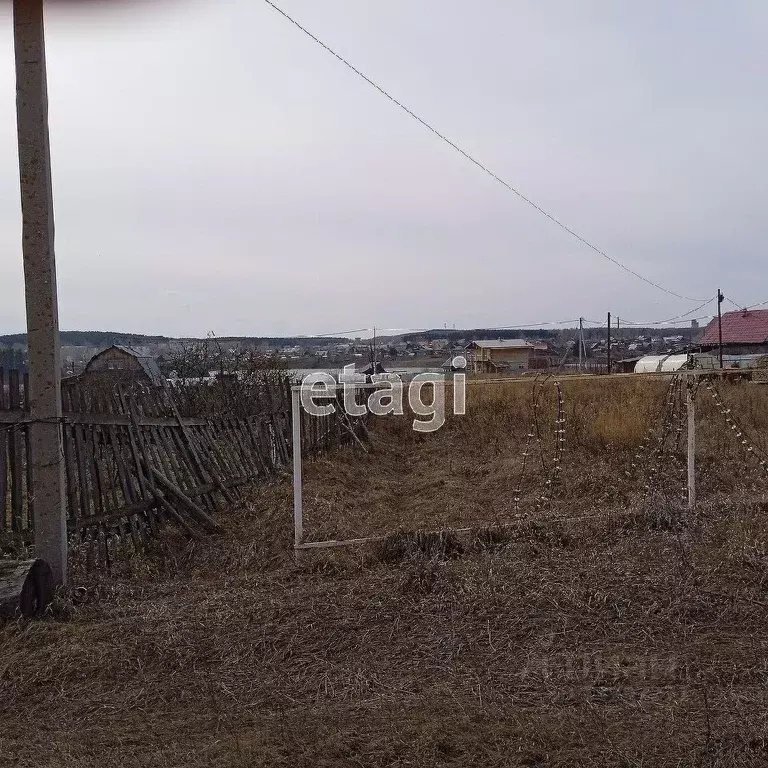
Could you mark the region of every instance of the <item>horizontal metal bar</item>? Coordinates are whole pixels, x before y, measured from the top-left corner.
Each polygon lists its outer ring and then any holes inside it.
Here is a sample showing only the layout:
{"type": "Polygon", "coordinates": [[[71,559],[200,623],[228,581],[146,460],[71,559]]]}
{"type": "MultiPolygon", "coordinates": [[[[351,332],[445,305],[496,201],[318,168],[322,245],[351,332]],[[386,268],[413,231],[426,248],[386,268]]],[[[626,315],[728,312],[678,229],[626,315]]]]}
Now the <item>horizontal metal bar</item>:
{"type": "Polygon", "coordinates": [[[479,523],[473,526],[460,528],[447,528],[432,530],[395,531],[382,535],[342,540],[329,540],[306,542],[295,546],[294,549],[314,549],[350,546],[383,541],[391,537],[401,535],[408,536],[420,533],[424,535],[438,535],[442,533],[448,533],[465,535],[488,529],[507,530],[518,528],[526,524],[569,523],[605,519],[631,517],[636,513],[631,510],[618,510],[593,514],[570,516],[557,516],[522,519],[506,522],[479,523]]]}
{"type": "Polygon", "coordinates": [[[387,536],[374,536],[354,539],[340,540],[328,540],[312,542],[306,542],[293,546],[297,550],[353,546],[373,542],[382,541],[389,537],[387,536]]]}

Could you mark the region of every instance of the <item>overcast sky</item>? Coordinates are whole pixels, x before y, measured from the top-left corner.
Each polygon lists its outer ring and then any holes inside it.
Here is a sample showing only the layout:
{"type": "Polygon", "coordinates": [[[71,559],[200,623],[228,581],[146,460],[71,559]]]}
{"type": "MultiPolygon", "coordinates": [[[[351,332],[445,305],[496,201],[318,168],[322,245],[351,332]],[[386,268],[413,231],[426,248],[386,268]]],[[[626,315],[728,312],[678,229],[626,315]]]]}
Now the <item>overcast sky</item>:
{"type": "MultiPolygon", "coordinates": [[[[670,297],[627,275],[565,233],[412,120],[260,0],[151,0],[116,11],[47,12],[47,37],[61,327],[175,335],[324,333],[372,326],[400,328],[490,326],[613,315],[642,322],[684,313],[697,305],[670,297]]],[[[766,181],[768,3],[758,0],[732,2],[604,0],[279,0],[285,11],[487,166],[613,257],[685,296],[707,298],[719,287],[742,304],[768,300],[766,181]]],[[[0,8],[0,98],[6,104],[0,135],[0,333],[25,329],[10,13],[0,8]]]]}

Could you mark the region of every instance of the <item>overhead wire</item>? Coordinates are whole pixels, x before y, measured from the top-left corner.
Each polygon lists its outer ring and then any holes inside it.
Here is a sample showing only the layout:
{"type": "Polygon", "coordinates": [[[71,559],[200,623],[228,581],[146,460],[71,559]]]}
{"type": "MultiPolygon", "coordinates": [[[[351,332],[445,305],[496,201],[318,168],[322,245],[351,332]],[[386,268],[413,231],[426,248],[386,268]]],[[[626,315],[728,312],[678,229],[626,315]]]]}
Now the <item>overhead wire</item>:
{"type": "MultiPolygon", "coordinates": [[[[459,329],[445,328],[437,326],[418,328],[386,327],[375,326],[331,333],[326,333],[312,334],[309,338],[321,338],[331,336],[342,336],[348,333],[377,332],[377,334],[384,332],[415,333],[437,332],[442,330],[447,332],[451,332],[455,330],[470,330],[470,328],[459,329]]],[[[544,321],[536,323],[515,324],[503,326],[479,325],[472,326],[471,330],[506,330],[540,328],[549,325],[566,325],[570,323],[578,324],[578,319],[568,319],[570,320],[544,321]]]]}
{"type": "Polygon", "coordinates": [[[738,310],[742,310],[746,308],[746,305],[738,303],[726,295],[724,295],[724,299],[732,304],[738,310]]]}
{"type": "Polygon", "coordinates": [[[625,321],[621,324],[625,327],[646,327],[660,325],[664,325],[687,318],[690,320],[689,316],[697,312],[717,299],[717,296],[713,296],[689,311],[664,320],[640,322],[625,321]]]}
{"type": "MultiPolygon", "coordinates": [[[[444,331],[451,332],[458,330],[482,330],[491,331],[535,329],[547,326],[566,326],[571,324],[577,328],[580,320],[586,325],[605,326],[607,320],[595,320],[584,318],[571,318],[573,319],[542,321],[535,323],[519,323],[502,326],[497,326],[482,324],[475,324],[458,329],[450,328],[442,328],[438,325],[427,327],[410,328],[373,326],[326,333],[307,334],[307,338],[321,338],[337,336],[343,338],[348,334],[354,333],[373,332],[384,335],[388,332],[409,333],[423,333],[444,331]]],[[[688,322],[695,320],[711,319],[711,314],[689,317],[717,299],[715,295],[701,304],[687,312],[671,317],[660,320],[642,322],[623,320],[617,316],[616,320],[621,320],[620,328],[643,328],[657,326],[673,325],[683,321],[688,322]]],[[[768,300],[762,303],[768,305],[768,300]]]]}
{"type": "Polygon", "coordinates": [[[698,302],[702,300],[690,297],[668,288],[644,276],[608,254],[568,226],[555,216],[543,208],[469,153],[400,101],[292,17],[272,0],[263,1],[289,22],[409,116],[458,153],[489,176],[514,194],[549,220],[588,248],[630,275],[656,289],[681,300],[698,302]]]}

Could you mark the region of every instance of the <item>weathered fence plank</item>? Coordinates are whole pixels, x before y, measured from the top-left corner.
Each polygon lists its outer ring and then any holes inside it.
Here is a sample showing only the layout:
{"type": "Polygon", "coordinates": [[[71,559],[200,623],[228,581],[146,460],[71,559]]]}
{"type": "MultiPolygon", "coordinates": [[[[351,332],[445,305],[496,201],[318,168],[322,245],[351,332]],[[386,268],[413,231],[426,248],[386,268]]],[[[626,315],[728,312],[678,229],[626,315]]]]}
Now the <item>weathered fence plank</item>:
{"type": "MultiPolygon", "coordinates": [[[[23,520],[24,500],[24,488],[26,481],[26,475],[23,464],[23,458],[25,447],[21,426],[11,426],[9,433],[9,442],[8,451],[11,470],[11,531],[18,534],[26,527],[23,520]]],[[[10,370],[8,377],[8,401],[10,409],[17,412],[21,410],[21,380],[18,370],[10,370]]]]}

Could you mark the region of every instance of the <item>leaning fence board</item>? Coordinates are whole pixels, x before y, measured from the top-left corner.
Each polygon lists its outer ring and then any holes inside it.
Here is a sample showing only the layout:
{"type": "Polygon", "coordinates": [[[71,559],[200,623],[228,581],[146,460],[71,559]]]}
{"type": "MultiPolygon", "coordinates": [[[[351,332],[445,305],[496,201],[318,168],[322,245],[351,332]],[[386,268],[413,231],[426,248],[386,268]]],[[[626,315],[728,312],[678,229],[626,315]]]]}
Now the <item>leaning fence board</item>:
{"type": "MultiPolygon", "coordinates": [[[[0,532],[8,527],[10,521],[8,519],[8,500],[7,496],[8,490],[8,456],[7,452],[8,436],[7,430],[0,430],[0,532]]],[[[2,385],[2,378],[0,378],[0,385],[2,385]]]]}
{"type": "Polygon", "coordinates": [[[131,504],[140,498],[140,493],[136,490],[134,482],[126,463],[125,458],[125,450],[124,445],[117,428],[113,425],[109,427],[110,440],[114,457],[117,465],[117,469],[123,496],[126,504],[131,504]]]}
{"type": "Polygon", "coordinates": [[[69,515],[73,517],[76,521],[80,519],[80,509],[77,494],[77,473],[75,459],[73,452],[74,447],[69,426],[63,425],[63,435],[64,463],[65,469],[67,502],[69,515]]]}
{"type": "MultiPolygon", "coordinates": [[[[149,460],[149,455],[142,431],[137,424],[137,407],[130,393],[123,401],[126,406],[132,421],[132,428],[129,433],[130,440],[133,446],[133,453],[139,472],[141,472],[144,479],[144,489],[151,497],[155,497],[155,483],[151,475],[144,471],[149,460]]],[[[155,526],[152,507],[148,507],[144,514],[151,531],[154,532],[155,526]]],[[[132,534],[135,528],[136,536],[141,540],[143,532],[139,527],[137,517],[131,516],[132,534]]]]}
{"type": "Polygon", "coordinates": [[[212,460],[206,456],[205,450],[202,441],[199,439],[201,434],[200,429],[183,428],[182,430],[186,441],[190,446],[194,453],[196,463],[204,472],[203,477],[213,483],[224,499],[225,503],[234,504],[234,499],[224,484],[220,473],[212,460]]]}
{"type": "Polygon", "coordinates": [[[188,454],[177,430],[170,431],[170,439],[172,444],[180,459],[180,467],[181,471],[179,479],[180,480],[179,487],[185,490],[190,490],[201,484],[196,476],[188,454]]]}
{"type": "MultiPolygon", "coordinates": [[[[17,534],[26,527],[23,523],[25,475],[23,453],[25,445],[22,432],[23,426],[12,426],[9,432],[9,463],[11,467],[11,530],[17,534]]],[[[9,405],[11,410],[20,410],[21,404],[20,379],[18,370],[9,371],[8,383],[9,405]]]]}
{"type": "Polygon", "coordinates": [[[227,419],[227,426],[230,436],[236,446],[238,447],[240,460],[241,460],[244,474],[252,473],[255,469],[252,463],[252,458],[243,442],[242,437],[239,431],[237,423],[231,419],[227,419]]]}
{"type": "Polygon", "coordinates": [[[164,455],[171,470],[165,474],[170,478],[177,484],[181,484],[182,472],[182,459],[175,447],[171,437],[172,428],[162,428],[159,435],[164,455]]]}
{"type": "MultiPolygon", "coordinates": [[[[34,512],[34,502],[32,462],[30,461],[31,451],[31,437],[29,428],[24,428],[23,435],[23,451],[25,471],[25,496],[27,503],[26,513],[23,516],[23,526],[33,528],[34,512]]],[[[26,400],[29,390],[29,377],[26,372],[23,377],[23,387],[24,397],[26,400]]]]}
{"type": "Polygon", "coordinates": [[[163,490],[179,501],[194,517],[197,521],[207,529],[213,532],[221,532],[221,527],[185,494],[177,487],[166,478],[156,469],[151,467],[147,467],[148,472],[163,490]]]}
{"type": "Polygon", "coordinates": [[[249,446],[251,449],[257,465],[257,473],[265,476],[270,473],[265,461],[261,436],[257,428],[253,423],[251,419],[247,419],[243,421],[243,427],[247,434],[249,441],[249,446]]]}
{"type": "Polygon", "coordinates": [[[211,426],[213,430],[215,439],[218,445],[225,451],[230,468],[230,474],[241,476],[246,474],[246,469],[242,461],[238,448],[229,435],[225,420],[220,419],[216,419],[211,426]]]}
{"type": "Polygon", "coordinates": [[[80,508],[80,515],[83,520],[91,516],[91,495],[86,465],[86,455],[84,433],[84,427],[80,425],[74,425],[73,429],[75,452],[75,458],[77,466],[77,485],[79,490],[80,508]]]}
{"type": "Polygon", "coordinates": [[[94,428],[90,427],[84,431],[86,459],[86,470],[90,475],[93,491],[94,513],[99,516],[104,514],[104,490],[102,484],[102,479],[96,459],[96,437],[94,428]]]}
{"type": "Polygon", "coordinates": [[[231,477],[231,472],[227,472],[228,462],[216,438],[211,425],[196,429],[199,436],[199,443],[217,474],[220,483],[223,489],[226,489],[225,498],[231,486],[227,481],[227,477],[231,477]]]}
{"type": "MultiPolygon", "coordinates": [[[[162,437],[162,428],[154,428],[155,438],[155,442],[157,449],[156,453],[163,471],[166,476],[173,477],[173,471],[169,455],[162,437]]],[[[162,511],[167,511],[169,504],[163,503],[164,499],[160,493],[158,497],[162,511]]]]}

